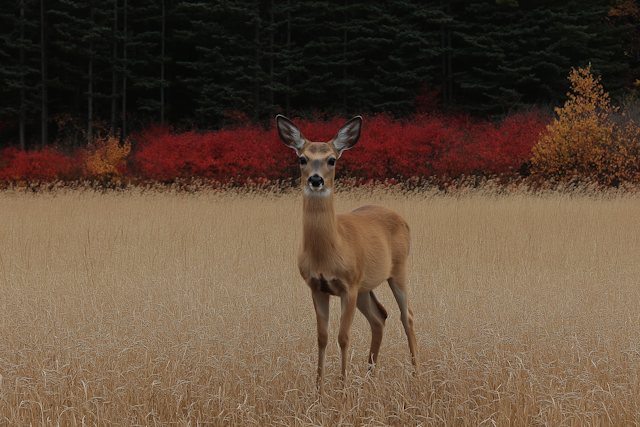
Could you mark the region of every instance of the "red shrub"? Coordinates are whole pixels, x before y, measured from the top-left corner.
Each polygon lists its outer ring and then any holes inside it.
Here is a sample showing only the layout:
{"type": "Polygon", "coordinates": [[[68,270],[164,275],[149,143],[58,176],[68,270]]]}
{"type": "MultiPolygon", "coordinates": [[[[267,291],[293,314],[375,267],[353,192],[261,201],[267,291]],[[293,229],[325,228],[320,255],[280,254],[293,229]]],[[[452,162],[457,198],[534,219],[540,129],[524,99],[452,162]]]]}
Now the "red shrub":
{"type": "Polygon", "coordinates": [[[22,151],[11,147],[5,149],[0,152],[0,182],[15,182],[19,181],[30,182],[51,182],[59,180],[63,180],[67,181],[78,180],[82,178],[82,164],[83,160],[80,152],[73,156],[68,156],[51,148],[47,147],[39,151],[22,151]]]}
{"type": "Polygon", "coordinates": [[[170,182],[176,179],[204,178],[222,182],[245,182],[250,179],[254,181],[284,179],[292,176],[298,160],[290,156],[285,146],[279,142],[275,130],[267,131],[258,126],[248,126],[242,128],[224,129],[217,132],[199,133],[192,131],[177,134],[170,132],[169,128],[151,127],[135,137],[138,145],[132,157],[133,162],[140,174],[141,178],[165,182],[170,182]]]}
{"type": "MultiPolygon", "coordinates": [[[[531,148],[548,122],[548,117],[536,112],[511,115],[498,125],[462,116],[418,115],[410,120],[396,120],[386,115],[365,117],[361,139],[357,146],[343,154],[337,169],[338,176],[348,176],[363,180],[405,179],[413,177],[457,177],[463,174],[514,174],[530,156],[531,148]]],[[[293,152],[281,143],[275,129],[266,130],[259,126],[248,126],[208,133],[187,132],[174,134],[168,128],[152,127],[137,135],[138,147],[132,156],[141,178],[170,183],[176,179],[204,178],[222,182],[239,182],[283,179],[297,176],[297,160],[293,152]]],[[[296,121],[305,137],[314,141],[326,141],[332,139],[346,118],[335,117],[326,121],[296,121]]]]}
{"type": "MultiPolygon", "coordinates": [[[[551,119],[541,113],[532,112],[511,115],[498,125],[461,115],[451,116],[420,114],[409,120],[396,120],[385,114],[365,117],[361,139],[358,145],[344,153],[337,166],[338,177],[353,177],[359,181],[380,180],[402,180],[414,177],[456,178],[462,175],[474,175],[514,174],[531,155],[531,149],[551,119]]],[[[166,127],[151,127],[133,137],[137,145],[128,159],[133,168],[121,171],[142,179],[162,182],[198,178],[226,183],[231,182],[241,183],[294,178],[298,176],[298,161],[294,153],[282,144],[275,129],[267,130],[256,124],[202,133],[194,131],[177,133],[166,127]]],[[[83,149],[71,157],[49,148],[39,151],[27,152],[9,148],[0,152],[0,182],[74,180],[81,179],[87,155],[83,149]]],[[[296,121],[305,136],[312,141],[326,141],[332,139],[346,119],[341,116],[325,121],[296,121]]]]}
{"type": "Polygon", "coordinates": [[[413,106],[418,114],[424,114],[437,111],[442,108],[441,101],[441,90],[430,90],[426,87],[422,87],[419,93],[416,97],[413,106]]]}
{"type": "Polygon", "coordinates": [[[344,153],[338,172],[364,179],[406,179],[414,176],[425,177],[435,176],[455,178],[463,174],[473,175],[513,174],[530,156],[531,148],[550,119],[539,113],[514,114],[498,125],[461,116],[453,117],[419,115],[409,121],[395,121],[384,115],[367,118],[364,124],[361,142],[353,149],[344,153]]]}
{"type": "Polygon", "coordinates": [[[530,157],[531,150],[551,119],[540,112],[531,112],[508,116],[503,122],[497,125],[464,117],[457,117],[452,125],[462,133],[458,140],[454,142],[442,160],[442,166],[438,169],[453,178],[461,174],[472,175],[514,174],[530,157]],[[448,169],[449,173],[444,172],[443,169],[448,169]]]}

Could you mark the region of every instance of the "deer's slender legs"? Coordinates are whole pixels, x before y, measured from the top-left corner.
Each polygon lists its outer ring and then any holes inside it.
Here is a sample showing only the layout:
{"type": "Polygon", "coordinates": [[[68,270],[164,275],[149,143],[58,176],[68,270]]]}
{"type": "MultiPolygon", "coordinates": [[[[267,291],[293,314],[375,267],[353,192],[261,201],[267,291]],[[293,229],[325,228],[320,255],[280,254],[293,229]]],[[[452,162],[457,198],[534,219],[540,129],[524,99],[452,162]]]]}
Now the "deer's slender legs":
{"type": "Polygon", "coordinates": [[[413,365],[417,368],[418,366],[417,345],[417,341],[414,328],[414,319],[413,312],[407,298],[407,280],[405,268],[402,268],[392,277],[387,280],[389,284],[400,309],[401,314],[401,318],[407,337],[413,365]]]}
{"type": "Polygon", "coordinates": [[[329,309],[329,301],[330,295],[319,291],[312,291],[312,294],[317,320],[318,350],[318,359],[317,382],[321,393],[324,393],[324,384],[323,380],[326,349],[328,341],[329,309]]]}
{"type": "Polygon", "coordinates": [[[368,358],[368,364],[376,365],[382,340],[387,312],[374,295],[372,291],[358,294],[357,301],[357,307],[364,315],[370,324],[372,335],[369,357],[368,358]]]}
{"type": "Polygon", "coordinates": [[[338,338],[338,342],[341,349],[342,361],[342,366],[341,371],[343,380],[346,379],[346,371],[348,355],[348,351],[350,330],[353,320],[356,308],[357,298],[357,290],[352,290],[348,289],[341,295],[341,314],[338,338]]]}

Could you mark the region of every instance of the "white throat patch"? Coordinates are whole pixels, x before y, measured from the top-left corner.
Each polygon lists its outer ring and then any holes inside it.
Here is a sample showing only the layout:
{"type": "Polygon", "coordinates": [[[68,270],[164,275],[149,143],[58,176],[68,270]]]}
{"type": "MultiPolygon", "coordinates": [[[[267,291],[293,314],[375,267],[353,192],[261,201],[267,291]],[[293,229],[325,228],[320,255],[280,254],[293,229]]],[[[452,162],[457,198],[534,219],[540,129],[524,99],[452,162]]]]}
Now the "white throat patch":
{"type": "Polygon", "coordinates": [[[327,197],[331,193],[331,189],[330,188],[325,186],[317,187],[313,187],[310,185],[305,185],[304,188],[304,192],[305,196],[312,197],[327,197]],[[319,189],[314,189],[317,188],[319,189]]]}

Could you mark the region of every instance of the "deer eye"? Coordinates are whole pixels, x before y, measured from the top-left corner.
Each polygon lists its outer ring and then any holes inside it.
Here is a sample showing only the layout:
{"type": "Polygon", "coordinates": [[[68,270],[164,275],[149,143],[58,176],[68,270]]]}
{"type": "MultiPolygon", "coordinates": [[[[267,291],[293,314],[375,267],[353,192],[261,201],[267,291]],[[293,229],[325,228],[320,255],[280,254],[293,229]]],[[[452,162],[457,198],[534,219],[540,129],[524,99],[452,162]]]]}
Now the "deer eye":
{"type": "Polygon", "coordinates": [[[307,159],[304,157],[300,157],[300,164],[301,166],[305,166],[307,163],[307,159]]]}
{"type": "Polygon", "coordinates": [[[330,158],[328,161],[329,166],[334,167],[336,163],[336,159],[334,158],[330,158]]]}

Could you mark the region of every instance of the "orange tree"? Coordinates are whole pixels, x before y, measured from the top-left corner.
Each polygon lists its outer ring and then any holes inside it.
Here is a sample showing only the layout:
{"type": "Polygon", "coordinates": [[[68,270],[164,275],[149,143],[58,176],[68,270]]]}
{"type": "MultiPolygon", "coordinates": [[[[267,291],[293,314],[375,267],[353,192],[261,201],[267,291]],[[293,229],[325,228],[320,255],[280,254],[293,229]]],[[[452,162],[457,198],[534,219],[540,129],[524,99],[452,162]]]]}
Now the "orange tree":
{"type": "Polygon", "coordinates": [[[93,144],[87,151],[85,159],[85,168],[84,172],[85,178],[96,180],[104,184],[112,184],[122,181],[126,173],[126,162],[131,150],[131,146],[130,142],[127,138],[122,145],[119,142],[119,135],[96,136],[93,144]]]}
{"type": "Polygon", "coordinates": [[[531,169],[532,175],[540,180],[554,179],[560,181],[564,181],[574,178],[594,179],[602,185],[618,185],[624,182],[640,182],[640,172],[639,155],[640,151],[640,127],[623,112],[618,115],[618,108],[611,106],[609,94],[605,92],[600,82],[600,77],[593,78],[590,65],[585,69],[572,70],[569,76],[571,91],[567,94],[569,98],[562,108],[556,108],[557,117],[532,149],[531,169]]]}

